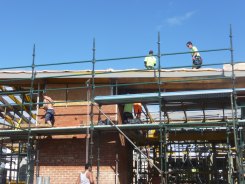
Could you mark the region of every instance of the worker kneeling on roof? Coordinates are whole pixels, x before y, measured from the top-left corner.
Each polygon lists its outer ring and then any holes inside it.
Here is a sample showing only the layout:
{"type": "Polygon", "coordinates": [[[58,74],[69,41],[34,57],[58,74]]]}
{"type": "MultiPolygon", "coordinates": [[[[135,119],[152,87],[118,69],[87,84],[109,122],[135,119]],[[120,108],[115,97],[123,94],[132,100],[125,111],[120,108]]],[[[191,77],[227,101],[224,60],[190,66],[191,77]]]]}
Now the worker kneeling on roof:
{"type": "Polygon", "coordinates": [[[153,51],[151,50],[150,49],[149,54],[146,58],[145,56],[144,62],[146,69],[153,70],[156,65],[156,59],[153,55],[153,51]]]}

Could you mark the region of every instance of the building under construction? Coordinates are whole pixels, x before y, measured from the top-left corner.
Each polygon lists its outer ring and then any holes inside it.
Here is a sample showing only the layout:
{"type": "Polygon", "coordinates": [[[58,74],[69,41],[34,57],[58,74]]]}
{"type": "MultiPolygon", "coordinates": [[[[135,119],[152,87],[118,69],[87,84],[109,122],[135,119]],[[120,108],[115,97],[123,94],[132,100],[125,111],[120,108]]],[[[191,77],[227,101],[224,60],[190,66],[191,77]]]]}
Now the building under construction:
{"type": "Polygon", "coordinates": [[[135,69],[115,70],[95,70],[97,62],[109,63],[124,60],[130,63],[130,59],[138,59],[142,61],[145,56],[139,56],[120,58],[96,59],[95,40],[93,44],[93,58],[88,61],[64,62],[39,65],[35,64],[35,48],[34,46],[32,66],[0,68],[0,118],[1,128],[0,133],[1,143],[0,156],[1,160],[0,177],[0,183],[75,184],[86,162],[92,163],[94,176],[97,184],[121,184],[196,183],[200,184],[213,183],[244,183],[244,136],[245,98],[245,64],[233,61],[232,35],[230,35],[230,46],[225,48],[199,51],[204,52],[230,53],[229,61],[224,63],[217,62],[218,67],[204,66],[200,69],[193,69],[189,66],[178,68],[161,68],[161,58],[172,55],[185,54],[191,54],[187,52],[163,54],[160,50],[160,35],[158,35],[158,51],[156,55],[158,63],[156,70],[135,69]],[[55,102],[55,122],[53,127],[45,124],[42,93],[45,91],[55,102]],[[126,104],[141,103],[144,108],[140,119],[135,118],[127,122],[123,121],[123,108],[126,104]],[[41,68],[57,65],[88,64],[92,65],[90,70],[62,71],[41,70],[41,68]]]}

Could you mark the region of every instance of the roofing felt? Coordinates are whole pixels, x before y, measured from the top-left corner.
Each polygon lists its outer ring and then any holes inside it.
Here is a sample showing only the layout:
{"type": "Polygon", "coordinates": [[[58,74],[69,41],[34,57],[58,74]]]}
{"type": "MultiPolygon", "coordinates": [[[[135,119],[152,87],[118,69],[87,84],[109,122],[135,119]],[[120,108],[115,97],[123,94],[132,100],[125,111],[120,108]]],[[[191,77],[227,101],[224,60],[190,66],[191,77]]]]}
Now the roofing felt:
{"type": "MultiPolygon", "coordinates": [[[[210,76],[220,76],[227,77],[231,76],[231,70],[228,68],[227,70],[221,69],[206,68],[198,69],[193,69],[183,68],[179,69],[175,69],[169,70],[161,69],[161,78],[170,77],[189,77],[210,76]]],[[[141,70],[137,69],[119,70],[114,70],[111,69],[107,70],[95,70],[95,78],[151,78],[155,77],[153,70],[141,70]]],[[[92,78],[92,71],[90,70],[49,70],[43,70],[41,71],[36,71],[35,79],[50,78],[92,78]]],[[[0,70],[0,79],[12,79],[16,78],[21,79],[31,79],[31,71],[20,71],[10,70],[8,71],[4,70],[0,70]]],[[[236,76],[245,76],[244,70],[235,70],[236,76]]]]}

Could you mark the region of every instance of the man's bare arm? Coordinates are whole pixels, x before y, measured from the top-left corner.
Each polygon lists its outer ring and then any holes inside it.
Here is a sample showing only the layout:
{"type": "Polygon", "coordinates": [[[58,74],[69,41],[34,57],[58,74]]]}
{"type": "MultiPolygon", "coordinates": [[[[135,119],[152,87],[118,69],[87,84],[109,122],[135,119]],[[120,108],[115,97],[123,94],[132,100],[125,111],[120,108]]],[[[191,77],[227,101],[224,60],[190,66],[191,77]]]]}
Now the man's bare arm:
{"type": "Polygon", "coordinates": [[[94,184],[93,173],[91,171],[89,175],[89,180],[91,184],[94,184]]]}
{"type": "Polygon", "coordinates": [[[80,184],[80,175],[78,175],[78,177],[76,181],[76,184],[80,184]]]}
{"type": "Polygon", "coordinates": [[[44,99],[47,100],[53,104],[54,104],[54,101],[48,96],[43,96],[44,99]]]}

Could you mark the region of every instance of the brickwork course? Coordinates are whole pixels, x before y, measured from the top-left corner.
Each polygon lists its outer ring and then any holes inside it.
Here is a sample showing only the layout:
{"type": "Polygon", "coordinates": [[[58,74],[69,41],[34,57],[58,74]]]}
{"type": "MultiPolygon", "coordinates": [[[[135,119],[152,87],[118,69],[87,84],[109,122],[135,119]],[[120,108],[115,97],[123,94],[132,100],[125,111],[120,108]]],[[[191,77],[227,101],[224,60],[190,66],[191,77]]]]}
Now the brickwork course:
{"type": "MultiPolygon", "coordinates": [[[[51,136],[44,137],[38,141],[39,159],[39,164],[38,168],[40,177],[50,177],[50,182],[56,184],[76,184],[79,174],[84,171],[84,166],[86,162],[86,134],[81,134],[79,135],[73,135],[51,136]]],[[[104,184],[115,183],[116,179],[117,179],[119,183],[127,183],[128,173],[127,167],[130,154],[127,153],[130,149],[128,144],[122,143],[118,133],[109,132],[107,133],[94,134],[93,157],[93,172],[95,180],[97,180],[97,171],[99,168],[99,183],[104,184]],[[116,160],[118,163],[118,176],[116,173],[116,160]],[[97,156],[99,150],[99,159],[97,156]],[[97,166],[99,161],[99,166],[97,166]]],[[[91,106],[87,103],[71,105],[71,103],[63,104],[65,103],[57,103],[54,105],[55,111],[55,122],[54,127],[60,127],[83,126],[90,124],[90,118],[89,114],[91,106]]],[[[68,100],[82,100],[86,101],[87,95],[86,89],[80,90],[70,90],[67,96],[65,91],[51,91],[47,94],[56,102],[68,100]]],[[[107,105],[102,107],[102,111],[108,115],[113,121],[118,116],[116,109],[116,105],[107,105]]],[[[94,115],[93,119],[97,125],[99,117],[103,120],[105,117],[99,113],[98,109],[94,107],[94,115]]],[[[45,112],[41,107],[39,110],[39,123],[44,124],[43,116],[45,112]]],[[[108,88],[96,93],[98,95],[108,95],[110,92],[108,88]]],[[[47,89],[56,87],[61,88],[66,86],[61,84],[57,85],[48,84],[47,89]]]]}

